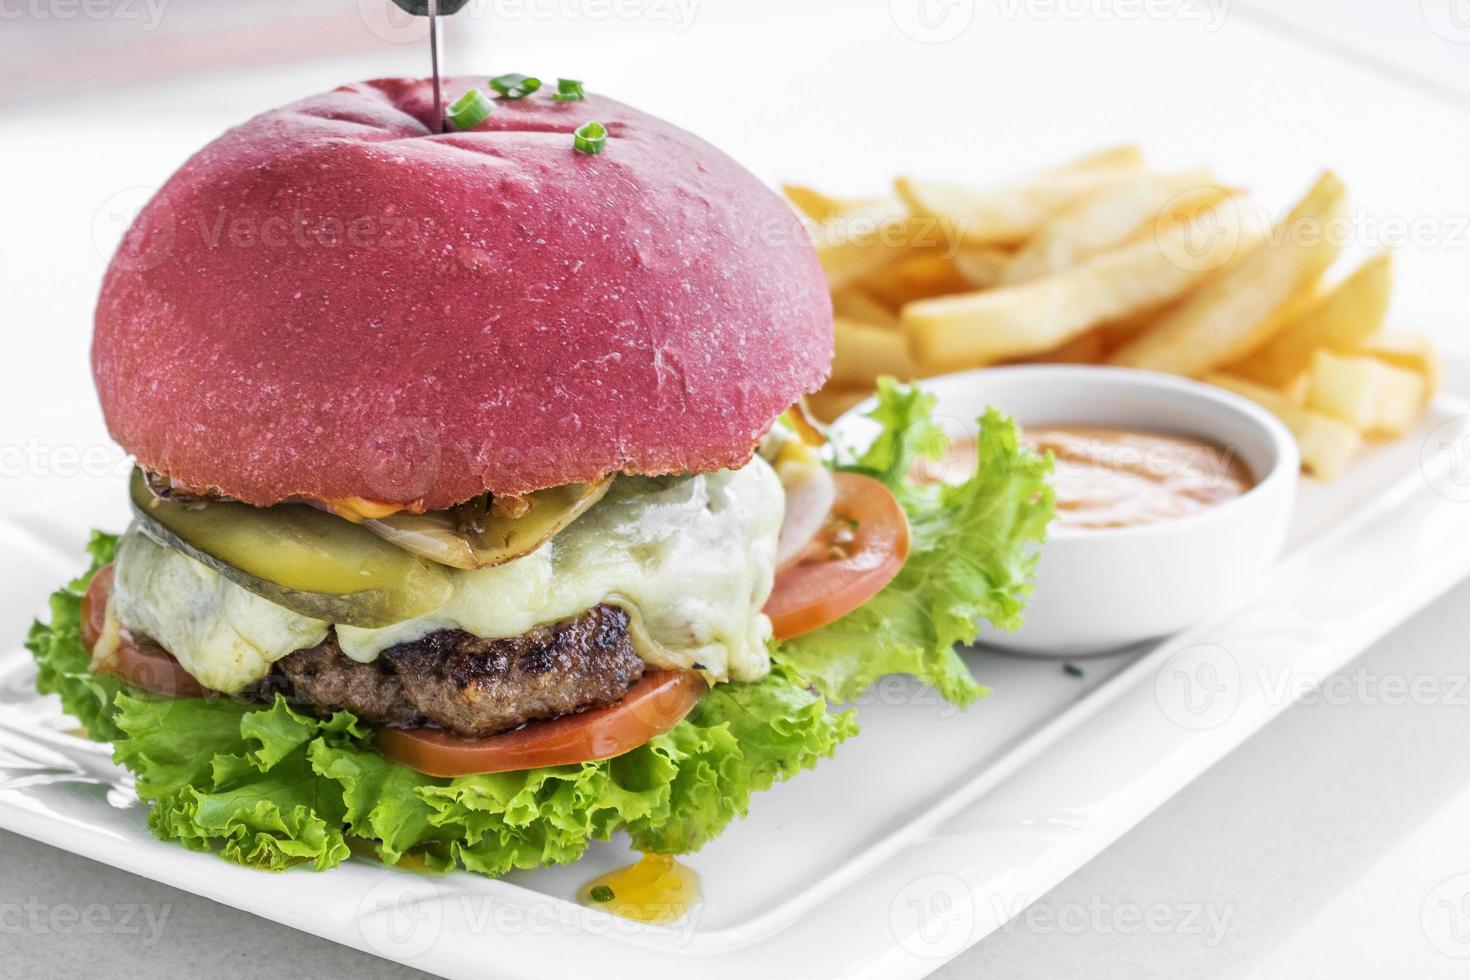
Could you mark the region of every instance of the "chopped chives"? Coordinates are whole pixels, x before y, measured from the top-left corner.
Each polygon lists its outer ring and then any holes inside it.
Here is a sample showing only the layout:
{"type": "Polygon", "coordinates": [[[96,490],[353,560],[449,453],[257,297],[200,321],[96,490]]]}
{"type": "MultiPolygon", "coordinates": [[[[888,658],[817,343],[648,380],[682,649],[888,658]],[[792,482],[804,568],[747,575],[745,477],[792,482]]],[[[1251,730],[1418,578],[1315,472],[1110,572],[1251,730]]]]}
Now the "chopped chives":
{"type": "Polygon", "coordinates": [[[517,73],[511,73],[494,77],[489,80],[489,86],[506,99],[516,100],[523,98],[538,90],[541,86],[541,82],[538,78],[517,73]]]}
{"type": "Polygon", "coordinates": [[[1069,676],[1076,678],[1080,678],[1084,676],[1084,671],[1079,667],[1070,663],[1063,664],[1063,671],[1069,676]]]}
{"type": "Polygon", "coordinates": [[[574,150],[591,155],[601,154],[604,150],[607,137],[607,130],[602,124],[594,121],[585,124],[575,130],[574,137],[574,150]]]}
{"type": "Polygon", "coordinates": [[[493,110],[493,103],[480,89],[472,88],[451,104],[446,113],[448,120],[461,130],[469,129],[478,125],[490,116],[493,110]]]}
{"type": "Polygon", "coordinates": [[[615,898],[615,894],[611,888],[605,885],[599,885],[592,888],[589,893],[589,897],[595,902],[602,903],[606,903],[611,901],[615,898]]]}
{"type": "Polygon", "coordinates": [[[585,98],[585,94],[582,81],[578,80],[558,78],[557,91],[553,96],[554,101],[565,102],[579,101],[585,98]]]}

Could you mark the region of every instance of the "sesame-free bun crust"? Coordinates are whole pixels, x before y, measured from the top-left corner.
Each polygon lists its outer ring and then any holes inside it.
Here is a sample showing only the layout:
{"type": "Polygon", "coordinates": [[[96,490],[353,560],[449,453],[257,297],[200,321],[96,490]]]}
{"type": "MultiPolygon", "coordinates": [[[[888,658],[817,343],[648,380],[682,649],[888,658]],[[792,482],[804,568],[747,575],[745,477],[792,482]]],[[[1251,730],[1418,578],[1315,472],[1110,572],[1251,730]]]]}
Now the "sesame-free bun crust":
{"type": "MultiPolygon", "coordinates": [[[[742,464],[777,414],[825,379],[831,356],[831,308],[823,276],[803,228],[782,200],[729,157],[681,129],[604,97],[558,104],[545,89],[522,101],[498,100],[490,119],[468,132],[431,132],[431,93],[425,80],[382,80],[352,85],[256,117],[207,145],[172,177],[139,214],[108,270],[97,309],[92,361],[102,407],[112,435],[147,468],[188,486],[264,506],[290,498],[358,498],[435,509],[489,492],[515,494],[620,472],[651,474],[708,470],[742,464]],[[610,132],[603,155],[575,153],[571,131],[593,119],[610,132]]],[[[447,80],[446,103],[484,81],[477,77],[447,80]]]]}

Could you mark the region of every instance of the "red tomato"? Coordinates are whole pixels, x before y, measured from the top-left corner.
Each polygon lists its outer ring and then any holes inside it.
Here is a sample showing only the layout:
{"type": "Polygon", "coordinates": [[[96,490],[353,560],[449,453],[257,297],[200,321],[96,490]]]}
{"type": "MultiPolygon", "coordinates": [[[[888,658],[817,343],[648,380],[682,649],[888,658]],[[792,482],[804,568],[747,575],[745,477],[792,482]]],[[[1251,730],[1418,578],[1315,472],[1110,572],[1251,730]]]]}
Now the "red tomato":
{"type": "Polygon", "coordinates": [[[862,605],[891,581],[903,566],[909,552],[909,525],[901,505],[879,481],[858,474],[835,473],[836,497],[828,524],[807,549],[804,556],[777,572],[772,594],[764,608],[778,640],[803,635],[836,620],[862,605]]]}
{"type": "Polygon", "coordinates": [[[502,772],[607,759],[632,750],[678,724],[697,703],[706,686],[699,674],[691,671],[647,672],[622,700],[613,705],[547,721],[530,723],[516,730],[480,739],[464,738],[433,729],[379,729],[376,743],[383,756],[427,775],[445,777],[502,772]]]}
{"type": "MultiPolygon", "coordinates": [[[[158,646],[150,643],[138,644],[124,629],[120,634],[116,651],[106,663],[98,665],[98,669],[115,676],[131,686],[152,693],[170,697],[189,698],[205,697],[212,693],[185,671],[175,658],[158,646]]],[[[104,631],[106,624],[106,607],[113,583],[114,567],[109,563],[94,575],[82,599],[81,610],[83,643],[90,652],[104,631]]]]}

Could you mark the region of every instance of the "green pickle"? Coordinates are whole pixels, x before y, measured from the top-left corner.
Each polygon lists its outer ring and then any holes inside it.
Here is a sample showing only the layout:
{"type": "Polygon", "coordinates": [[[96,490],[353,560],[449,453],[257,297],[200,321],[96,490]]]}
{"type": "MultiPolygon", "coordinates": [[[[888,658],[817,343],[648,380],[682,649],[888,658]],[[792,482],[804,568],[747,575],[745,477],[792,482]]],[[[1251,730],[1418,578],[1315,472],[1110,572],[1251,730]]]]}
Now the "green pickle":
{"type": "Polygon", "coordinates": [[[399,548],[370,530],[305,504],[281,504],[263,509],[235,502],[183,503],[159,498],[149,489],[142,471],[135,469],[129,486],[133,510],[140,528],[150,537],[201,562],[248,590],[302,615],[344,625],[379,628],[432,613],[448,602],[454,590],[449,569],[399,548]]]}

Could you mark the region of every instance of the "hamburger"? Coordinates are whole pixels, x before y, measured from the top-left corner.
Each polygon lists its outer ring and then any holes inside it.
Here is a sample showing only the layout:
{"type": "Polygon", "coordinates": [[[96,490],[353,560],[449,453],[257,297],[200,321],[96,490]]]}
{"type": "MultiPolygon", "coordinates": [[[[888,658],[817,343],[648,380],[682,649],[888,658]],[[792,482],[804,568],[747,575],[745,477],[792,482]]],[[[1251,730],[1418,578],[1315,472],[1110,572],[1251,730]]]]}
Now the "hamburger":
{"type": "Polygon", "coordinates": [[[678,127],[572,85],[553,96],[524,85],[491,100],[480,77],[447,80],[454,106],[482,105],[444,133],[426,79],[388,79],[350,85],[263,114],[227,132],[183,164],[135,219],[106,274],[97,307],[91,364],[107,428],[137,462],[127,490],[134,521],[120,536],[94,535],[91,570],[53,596],[50,621],[31,630],[39,682],[133,773],[157,835],[255,867],[334,866],[361,844],[390,864],[406,856],[490,874],[566,861],[619,832],[647,853],[690,852],[748,809],[751,794],[820,761],[857,730],[852,712],[831,710],[884,674],[908,674],[966,705],[983,692],[953,648],[974,638],[977,619],[1015,626],[1049,512],[1045,461],[1019,446],[1011,423],[993,412],[978,422],[978,471],[950,485],[921,485],[908,478],[916,460],[943,449],[925,394],[884,382],[872,415],[881,431],[861,453],[829,445],[800,412],[801,398],[824,382],[832,354],[832,303],[806,229],[782,200],[724,153],[678,127]]]}

